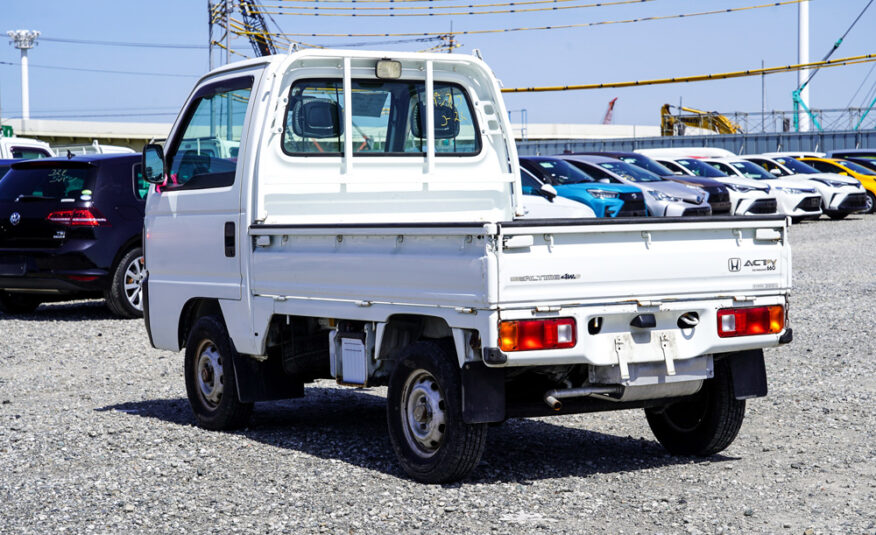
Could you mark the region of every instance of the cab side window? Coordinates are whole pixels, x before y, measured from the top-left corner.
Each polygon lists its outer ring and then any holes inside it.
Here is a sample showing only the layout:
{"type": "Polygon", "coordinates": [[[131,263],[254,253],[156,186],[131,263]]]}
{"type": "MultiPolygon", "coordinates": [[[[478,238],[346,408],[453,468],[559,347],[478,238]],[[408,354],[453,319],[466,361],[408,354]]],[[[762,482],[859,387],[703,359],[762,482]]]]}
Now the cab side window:
{"type": "Polygon", "coordinates": [[[184,132],[173,147],[168,151],[168,159],[171,163],[167,184],[163,187],[168,190],[217,188],[231,186],[234,182],[238,152],[252,85],[252,78],[247,78],[220,82],[201,89],[202,94],[195,99],[187,112],[184,132]]]}

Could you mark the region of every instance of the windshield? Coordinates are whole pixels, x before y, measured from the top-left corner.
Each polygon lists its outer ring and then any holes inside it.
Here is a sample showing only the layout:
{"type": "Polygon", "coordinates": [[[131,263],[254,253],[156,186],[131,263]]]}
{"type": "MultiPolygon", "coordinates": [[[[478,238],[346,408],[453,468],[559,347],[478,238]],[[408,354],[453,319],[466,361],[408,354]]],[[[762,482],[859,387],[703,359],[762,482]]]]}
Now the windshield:
{"type": "Polygon", "coordinates": [[[89,167],[56,167],[52,168],[33,168],[13,169],[0,180],[0,200],[20,200],[47,199],[67,201],[79,200],[83,196],[91,198],[93,188],[94,178],[89,167]]]}
{"type": "Polygon", "coordinates": [[[545,159],[543,160],[534,160],[534,163],[542,169],[551,185],[579,184],[580,183],[591,183],[597,181],[593,177],[589,175],[584,171],[573,166],[564,160],[554,159],[545,159]]]}
{"type": "Polygon", "coordinates": [[[739,171],[745,177],[759,180],[768,179],[774,179],[775,177],[761,167],[749,161],[735,161],[730,163],[730,165],[739,171]]]}
{"type": "Polygon", "coordinates": [[[633,182],[653,182],[664,181],[661,177],[640,167],[621,161],[615,162],[604,162],[598,163],[598,166],[610,171],[633,182]]]}
{"type": "Polygon", "coordinates": [[[618,158],[620,160],[626,163],[640,167],[660,176],[671,176],[675,174],[672,171],[663,165],[645,156],[636,154],[634,155],[625,155],[618,158]]]}
{"type": "Polygon", "coordinates": [[[774,160],[783,165],[789,169],[794,173],[799,174],[810,174],[817,173],[820,171],[809,165],[792,158],[778,157],[774,160]]]}
{"type": "Polygon", "coordinates": [[[718,177],[726,177],[728,176],[712,166],[705,163],[699,160],[693,159],[680,159],[675,161],[689,170],[696,176],[715,178],[718,177]]]}
{"type": "Polygon", "coordinates": [[[876,173],[869,169],[853,162],[844,160],[845,161],[841,161],[841,165],[852,171],[863,175],[872,176],[876,176],[876,173]]]}

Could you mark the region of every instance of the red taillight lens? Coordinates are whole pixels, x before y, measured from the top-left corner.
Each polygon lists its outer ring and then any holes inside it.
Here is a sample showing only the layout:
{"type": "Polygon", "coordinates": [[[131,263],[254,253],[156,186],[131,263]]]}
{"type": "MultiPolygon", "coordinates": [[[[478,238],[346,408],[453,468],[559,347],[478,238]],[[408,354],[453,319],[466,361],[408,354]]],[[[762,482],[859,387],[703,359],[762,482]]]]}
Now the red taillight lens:
{"type": "Polygon", "coordinates": [[[52,222],[68,226],[86,226],[90,227],[109,226],[107,219],[95,208],[79,209],[58,211],[52,212],[47,216],[46,220],[52,222]]]}
{"type": "Polygon", "coordinates": [[[782,305],[733,309],[722,309],[718,311],[717,320],[717,327],[719,338],[780,333],[784,328],[785,313],[782,305]]]}
{"type": "Polygon", "coordinates": [[[571,348],[576,345],[576,324],[574,318],[559,318],[555,319],[512,321],[504,321],[499,323],[499,346],[502,351],[518,351],[571,348]]]}

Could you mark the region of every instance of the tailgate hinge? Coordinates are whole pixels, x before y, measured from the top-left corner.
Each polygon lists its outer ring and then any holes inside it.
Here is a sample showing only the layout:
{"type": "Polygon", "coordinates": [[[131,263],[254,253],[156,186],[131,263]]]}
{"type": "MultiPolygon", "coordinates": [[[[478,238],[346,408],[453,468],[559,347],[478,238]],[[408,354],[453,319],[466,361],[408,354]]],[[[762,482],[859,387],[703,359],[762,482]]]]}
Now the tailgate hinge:
{"type": "Polygon", "coordinates": [[[624,380],[628,380],[630,377],[628,365],[624,359],[623,352],[624,343],[622,338],[619,336],[615,338],[614,343],[615,351],[617,356],[621,379],[624,380]]]}
{"type": "Polygon", "coordinates": [[[659,339],[665,362],[667,375],[672,376],[676,374],[672,353],[670,350],[670,339],[668,333],[662,333],[659,339]]]}

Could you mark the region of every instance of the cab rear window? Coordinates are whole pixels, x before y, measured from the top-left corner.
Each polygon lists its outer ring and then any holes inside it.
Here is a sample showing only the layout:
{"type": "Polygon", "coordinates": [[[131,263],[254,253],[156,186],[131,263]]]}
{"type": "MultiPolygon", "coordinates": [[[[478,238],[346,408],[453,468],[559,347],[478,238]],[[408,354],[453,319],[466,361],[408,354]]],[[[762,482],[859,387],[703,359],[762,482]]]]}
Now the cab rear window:
{"type": "Polygon", "coordinates": [[[344,132],[345,119],[343,82],[338,79],[298,80],[290,90],[283,139],[283,152],[292,155],[341,155],[347,136],[352,138],[353,152],[357,155],[423,155],[426,151],[426,103],[430,100],[434,111],[435,151],[437,155],[473,155],[480,152],[481,146],[479,131],[471,102],[462,87],[455,84],[435,82],[431,98],[426,98],[424,81],[375,81],[353,80],[351,86],[352,132],[344,132]]]}
{"type": "Polygon", "coordinates": [[[94,186],[94,173],[92,167],[59,167],[13,168],[0,182],[0,200],[37,200],[41,199],[63,201],[69,201],[90,200],[94,186]]]}

